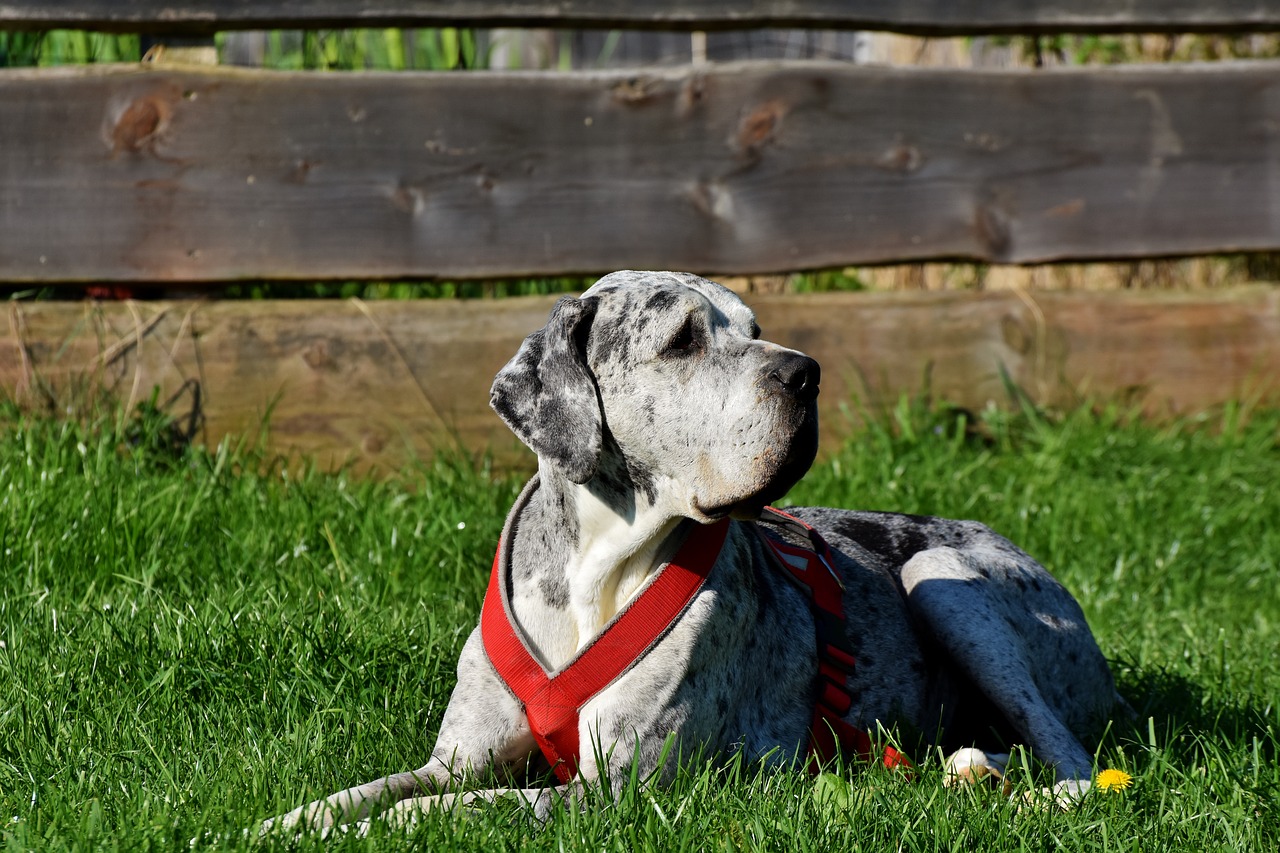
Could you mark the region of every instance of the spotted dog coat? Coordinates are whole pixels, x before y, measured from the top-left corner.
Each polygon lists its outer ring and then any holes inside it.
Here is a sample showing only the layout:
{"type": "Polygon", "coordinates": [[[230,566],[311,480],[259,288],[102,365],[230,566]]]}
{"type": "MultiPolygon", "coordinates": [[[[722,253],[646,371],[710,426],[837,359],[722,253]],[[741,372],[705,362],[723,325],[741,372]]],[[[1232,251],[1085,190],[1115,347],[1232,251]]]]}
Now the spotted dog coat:
{"type": "MultiPolygon", "coordinates": [[[[744,756],[768,764],[791,765],[805,757],[816,667],[813,615],[802,593],[769,562],[749,524],[765,505],[782,497],[810,466],[816,451],[819,366],[801,353],[761,340],[753,312],[729,290],[691,274],[623,271],[605,276],[580,298],[563,298],[494,380],[491,405],[521,440],[538,454],[539,471],[508,518],[503,539],[511,553],[510,606],[530,650],[550,673],[567,662],[603,628],[674,553],[688,524],[735,519],[704,586],[649,653],[580,709],[580,776],[569,785],[526,792],[541,811],[586,779],[625,780],[637,761],[639,773],[670,776],[676,763],[659,761],[670,734],[679,755],[744,756]]],[[[845,589],[846,625],[858,664],[847,685],[853,702],[845,720],[864,730],[915,733],[914,746],[963,747],[951,768],[959,776],[1001,772],[1003,756],[990,751],[1016,740],[1055,767],[1058,794],[1076,797],[1090,786],[1091,758],[1077,737],[1106,716],[1115,697],[1111,675],[1074,598],[1031,557],[980,523],[887,513],[801,507],[790,511],[819,530],[831,546],[845,589]]],[[[363,820],[389,807],[388,818],[409,820],[425,809],[492,796],[496,791],[465,791],[459,780],[489,768],[539,771],[541,756],[524,714],[486,656],[478,627],[460,653],[457,683],[428,762],[418,770],[390,775],[300,808],[265,825],[319,826],[363,820]]]]}

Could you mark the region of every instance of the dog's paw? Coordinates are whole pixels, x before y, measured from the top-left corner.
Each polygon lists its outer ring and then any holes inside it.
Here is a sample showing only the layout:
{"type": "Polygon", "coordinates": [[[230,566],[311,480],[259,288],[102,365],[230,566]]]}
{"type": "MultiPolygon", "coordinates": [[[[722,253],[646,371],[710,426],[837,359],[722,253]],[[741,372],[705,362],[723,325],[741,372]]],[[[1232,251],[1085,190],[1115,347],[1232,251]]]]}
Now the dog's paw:
{"type": "Polygon", "coordinates": [[[289,815],[281,815],[264,820],[258,827],[257,836],[260,838],[271,836],[282,836],[287,832],[293,831],[296,823],[296,819],[292,821],[288,820],[292,813],[289,815]]]}
{"type": "Polygon", "coordinates": [[[975,748],[964,748],[957,751],[947,758],[944,767],[944,786],[950,788],[983,784],[996,788],[1007,796],[1011,793],[1011,786],[1006,777],[1006,768],[1009,761],[1009,754],[989,754],[975,748]]]}
{"type": "Polygon", "coordinates": [[[325,808],[316,808],[314,803],[309,807],[301,807],[285,814],[264,820],[259,826],[257,834],[259,838],[269,836],[295,838],[308,833],[319,833],[322,838],[327,837],[332,832],[334,823],[332,810],[325,808]]]}
{"type": "Polygon", "coordinates": [[[391,826],[408,829],[416,825],[418,821],[430,814],[450,811],[464,806],[470,801],[456,793],[438,794],[404,799],[394,804],[382,814],[382,818],[391,826]]]}
{"type": "Polygon", "coordinates": [[[1068,779],[1057,782],[1051,787],[1041,788],[1025,792],[1023,796],[1023,806],[1039,809],[1057,809],[1063,811],[1069,811],[1079,806],[1093,786],[1091,780],[1087,779],[1068,779]]]}
{"type": "Polygon", "coordinates": [[[529,814],[539,821],[545,821],[551,812],[562,805],[562,798],[557,789],[496,789],[488,790],[457,792],[406,799],[395,804],[382,815],[392,825],[410,827],[428,814],[446,812],[460,813],[473,812],[488,807],[502,806],[516,812],[529,814]]]}

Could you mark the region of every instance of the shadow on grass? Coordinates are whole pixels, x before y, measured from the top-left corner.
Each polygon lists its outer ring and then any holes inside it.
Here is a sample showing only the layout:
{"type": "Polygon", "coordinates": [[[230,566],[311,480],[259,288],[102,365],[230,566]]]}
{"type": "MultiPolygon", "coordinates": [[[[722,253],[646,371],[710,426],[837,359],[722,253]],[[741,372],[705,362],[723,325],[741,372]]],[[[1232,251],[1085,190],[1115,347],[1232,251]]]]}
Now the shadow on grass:
{"type": "Polygon", "coordinates": [[[1182,675],[1163,669],[1118,663],[1112,666],[1117,675],[1117,688],[1135,712],[1130,719],[1118,716],[1105,741],[1159,745],[1176,762],[1193,762],[1199,752],[1198,742],[1203,738],[1228,746],[1257,752],[1269,762],[1280,760],[1280,740],[1277,736],[1277,707],[1272,703],[1262,703],[1254,697],[1223,696],[1182,675]]]}

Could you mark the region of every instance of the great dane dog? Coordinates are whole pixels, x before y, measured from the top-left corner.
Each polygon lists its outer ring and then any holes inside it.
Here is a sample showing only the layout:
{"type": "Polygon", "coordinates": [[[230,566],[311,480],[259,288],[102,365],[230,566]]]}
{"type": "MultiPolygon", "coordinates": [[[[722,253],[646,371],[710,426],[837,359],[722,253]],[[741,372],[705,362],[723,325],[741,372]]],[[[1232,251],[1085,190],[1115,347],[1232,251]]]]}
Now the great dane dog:
{"type": "MultiPolygon", "coordinates": [[[[814,714],[815,610],[767,556],[752,521],[796,483],[816,458],[819,364],[799,352],[763,340],[753,312],[729,289],[689,273],[621,271],[605,276],[579,298],[563,297],[494,380],[492,408],[538,457],[538,471],[507,518],[502,547],[509,563],[503,601],[529,655],[551,674],[583,652],[670,559],[691,529],[728,518],[725,540],[696,595],[643,655],[581,707],[578,774],[569,784],[529,789],[528,802],[543,813],[587,781],[670,777],[681,757],[740,755],[767,765],[802,764],[814,714]]],[[[1059,800],[1079,798],[1091,785],[1092,760],[1078,736],[1103,721],[1117,699],[1111,674],[1076,601],[1043,567],[1012,543],[977,522],[826,508],[791,509],[829,543],[844,590],[845,627],[856,664],[845,685],[851,703],[843,719],[867,732],[915,733],[909,750],[957,749],[947,765],[951,779],[1000,778],[1010,743],[1021,743],[1054,769],[1059,800]]],[[[542,758],[524,707],[496,671],[478,627],[462,649],[455,687],[427,764],[334,794],[263,825],[309,828],[366,820],[383,811],[390,820],[411,820],[422,811],[493,796],[503,789],[465,790],[486,770],[501,778],[537,771],[542,758]]]]}

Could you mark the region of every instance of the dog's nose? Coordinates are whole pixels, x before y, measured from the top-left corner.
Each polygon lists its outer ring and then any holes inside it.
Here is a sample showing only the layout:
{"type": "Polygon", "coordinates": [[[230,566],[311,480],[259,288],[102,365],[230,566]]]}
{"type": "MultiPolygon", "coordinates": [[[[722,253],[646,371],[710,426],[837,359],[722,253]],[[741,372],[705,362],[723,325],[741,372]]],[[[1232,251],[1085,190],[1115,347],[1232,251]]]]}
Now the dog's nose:
{"type": "Polygon", "coordinates": [[[769,374],[770,378],[788,392],[803,402],[813,401],[818,396],[820,379],[820,366],[815,360],[798,353],[785,355],[776,363],[769,374]]]}

